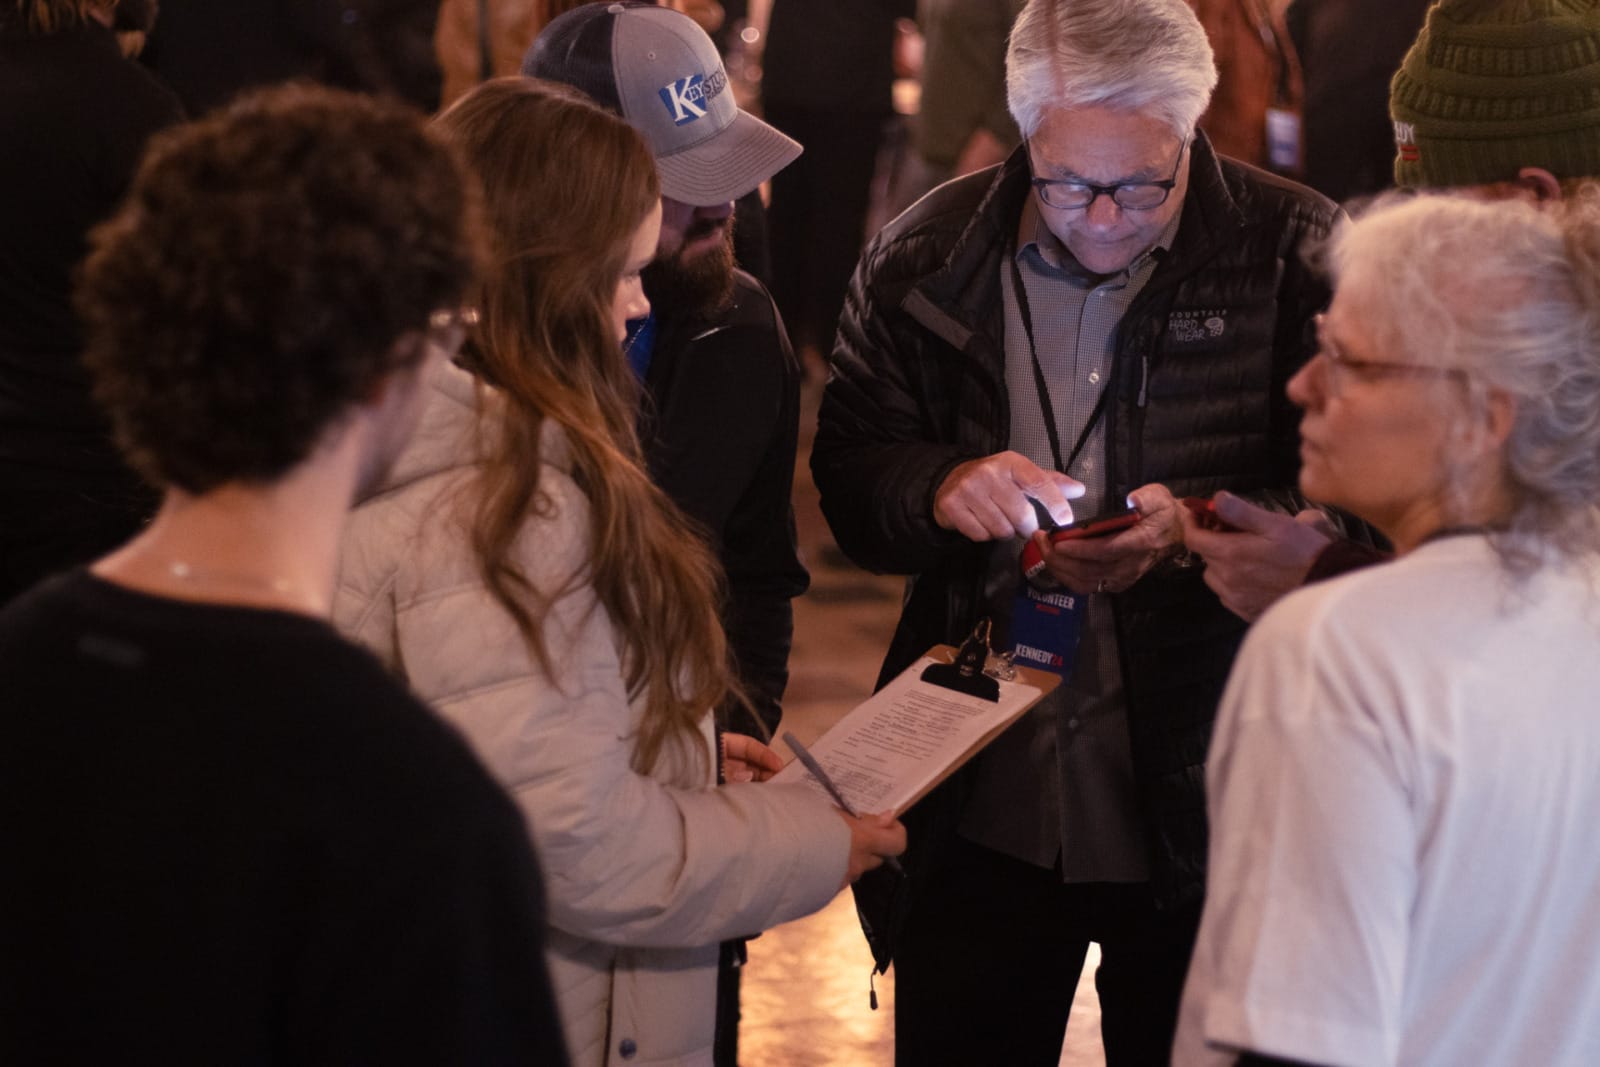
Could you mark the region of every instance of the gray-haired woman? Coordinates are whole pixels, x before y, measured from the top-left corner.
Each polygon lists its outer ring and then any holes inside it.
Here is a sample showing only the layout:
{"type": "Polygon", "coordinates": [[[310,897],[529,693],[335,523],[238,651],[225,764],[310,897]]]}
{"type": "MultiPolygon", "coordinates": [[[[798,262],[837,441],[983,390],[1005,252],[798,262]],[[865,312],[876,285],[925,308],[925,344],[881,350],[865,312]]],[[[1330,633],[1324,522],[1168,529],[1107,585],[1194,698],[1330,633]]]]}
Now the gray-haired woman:
{"type": "Polygon", "coordinates": [[[1397,561],[1298,592],[1272,609],[1251,633],[1231,679],[1214,737],[1207,788],[1213,824],[1207,906],[1186,990],[1175,1063],[1291,1061],[1314,1064],[1596,1064],[1600,1053],[1600,859],[1592,824],[1600,805],[1600,285],[1600,193],[1591,188],[1562,210],[1429,197],[1384,207],[1346,228],[1333,243],[1338,292],[1323,322],[1318,356],[1290,382],[1290,396],[1303,407],[1301,487],[1310,497],[1351,510],[1391,537],[1397,561]]]}

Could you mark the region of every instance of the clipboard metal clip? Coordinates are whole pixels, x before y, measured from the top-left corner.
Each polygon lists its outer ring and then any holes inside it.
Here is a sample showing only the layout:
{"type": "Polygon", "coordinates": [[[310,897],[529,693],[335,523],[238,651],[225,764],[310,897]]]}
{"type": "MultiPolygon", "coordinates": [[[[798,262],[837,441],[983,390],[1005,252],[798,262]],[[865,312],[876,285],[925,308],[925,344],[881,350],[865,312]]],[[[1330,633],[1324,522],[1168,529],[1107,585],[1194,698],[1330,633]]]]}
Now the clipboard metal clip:
{"type": "Polygon", "coordinates": [[[991,625],[989,617],[985,617],[979,621],[973,632],[959,648],[954,663],[929,665],[920,676],[923,682],[994,702],[999,701],[999,682],[986,672],[991,654],[989,639],[991,625]]]}
{"type": "Polygon", "coordinates": [[[994,653],[991,649],[984,670],[985,674],[1000,681],[1014,681],[1017,677],[1017,670],[1014,664],[1014,651],[1008,651],[1001,653],[994,653]]]}
{"type": "Polygon", "coordinates": [[[992,628],[990,618],[984,617],[975,629],[973,637],[982,639],[985,652],[984,674],[999,681],[1008,682],[1016,680],[1017,672],[1014,662],[1014,651],[1010,650],[998,653],[993,650],[991,639],[992,628]]]}

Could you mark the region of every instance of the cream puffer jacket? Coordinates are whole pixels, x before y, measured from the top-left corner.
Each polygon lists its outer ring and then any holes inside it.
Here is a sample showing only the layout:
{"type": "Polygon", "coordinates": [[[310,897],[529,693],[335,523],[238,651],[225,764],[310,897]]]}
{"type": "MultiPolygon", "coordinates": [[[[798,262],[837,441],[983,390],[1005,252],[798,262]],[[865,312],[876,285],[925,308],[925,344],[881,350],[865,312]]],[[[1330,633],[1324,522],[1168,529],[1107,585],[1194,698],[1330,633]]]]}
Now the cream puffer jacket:
{"type": "MultiPolygon", "coordinates": [[[[646,777],[630,769],[631,738],[640,716],[625,694],[616,634],[585,582],[555,603],[544,630],[556,677],[547,676],[528,652],[512,618],[494,601],[477,573],[458,499],[473,472],[476,410],[472,377],[447,365],[431,383],[417,433],[380,490],[354,510],[343,544],[334,618],[340,629],[371,648],[425,700],[459,728],[524,810],[543,866],[549,898],[549,961],[569,1049],[577,1067],[685,1067],[711,1064],[717,944],[813,912],[838,892],[846,869],[850,831],[829,804],[803,787],[743,784],[718,787],[684,757],[646,777]]],[[[519,542],[519,561],[536,587],[555,590],[586,565],[588,502],[570,476],[564,434],[548,426],[539,486],[547,505],[530,517],[519,542]]]]}

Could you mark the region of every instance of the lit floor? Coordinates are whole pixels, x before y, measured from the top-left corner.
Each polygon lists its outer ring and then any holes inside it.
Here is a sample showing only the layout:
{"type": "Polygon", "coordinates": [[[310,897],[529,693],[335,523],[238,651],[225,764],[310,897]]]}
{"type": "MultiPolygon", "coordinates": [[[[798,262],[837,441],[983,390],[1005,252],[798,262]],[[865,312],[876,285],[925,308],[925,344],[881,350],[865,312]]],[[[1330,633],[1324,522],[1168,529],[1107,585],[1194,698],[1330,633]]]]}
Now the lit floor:
{"type": "MultiPolygon", "coordinates": [[[[869,1067],[893,1063],[893,970],[877,979],[879,1011],[868,1008],[868,976],[872,963],[847,892],[820,913],[768,932],[749,946],[750,962],[744,974],[740,1059],[744,1067],[869,1067]]],[[[802,414],[802,453],[795,484],[795,502],[802,553],[813,577],[810,593],[796,603],[796,628],[784,725],[804,742],[812,739],[869,694],[899,611],[901,580],[867,575],[852,567],[838,554],[819,511],[808,468],[809,440],[814,423],[817,388],[811,387],[802,414]]],[[[1096,1067],[1105,1063],[1099,1033],[1099,1011],[1092,980],[1099,952],[1093,945],[1074,1001],[1061,1067],[1096,1067]]]]}

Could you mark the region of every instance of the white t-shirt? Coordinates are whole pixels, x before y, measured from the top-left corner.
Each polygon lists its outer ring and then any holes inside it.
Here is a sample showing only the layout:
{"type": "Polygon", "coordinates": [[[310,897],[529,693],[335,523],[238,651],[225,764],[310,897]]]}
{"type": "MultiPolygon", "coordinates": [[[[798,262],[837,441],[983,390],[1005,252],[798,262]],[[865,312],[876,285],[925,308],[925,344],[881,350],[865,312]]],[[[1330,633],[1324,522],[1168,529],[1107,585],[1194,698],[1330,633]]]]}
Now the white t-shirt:
{"type": "Polygon", "coordinates": [[[1523,587],[1513,586],[1483,537],[1457,536],[1426,544],[1400,560],[1299,591],[1264,616],[1248,637],[1225,694],[1209,758],[1208,793],[1212,832],[1207,903],[1183,1002],[1173,1061],[1180,1066],[1232,1062],[1238,1049],[1326,1065],[1600,1065],[1600,564],[1542,572],[1523,587]]]}

